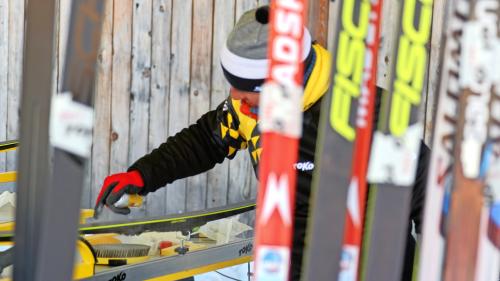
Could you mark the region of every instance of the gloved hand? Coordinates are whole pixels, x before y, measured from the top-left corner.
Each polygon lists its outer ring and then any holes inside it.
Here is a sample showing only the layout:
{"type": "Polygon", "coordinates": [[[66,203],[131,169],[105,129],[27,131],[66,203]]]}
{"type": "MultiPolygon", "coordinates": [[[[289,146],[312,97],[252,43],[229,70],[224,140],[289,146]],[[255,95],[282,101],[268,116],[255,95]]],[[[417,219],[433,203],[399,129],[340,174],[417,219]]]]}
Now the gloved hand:
{"type": "Polygon", "coordinates": [[[124,194],[137,194],[144,190],[144,182],[141,175],[138,171],[131,171],[129,172],[116,174],[106,177],[97,198],[94,210],[94,216],[96,219],[103,207],[105,205],[116,213],[126,215],[130,213],[130,208],[127,207],[119,208],[114,205],[124,194]]]}

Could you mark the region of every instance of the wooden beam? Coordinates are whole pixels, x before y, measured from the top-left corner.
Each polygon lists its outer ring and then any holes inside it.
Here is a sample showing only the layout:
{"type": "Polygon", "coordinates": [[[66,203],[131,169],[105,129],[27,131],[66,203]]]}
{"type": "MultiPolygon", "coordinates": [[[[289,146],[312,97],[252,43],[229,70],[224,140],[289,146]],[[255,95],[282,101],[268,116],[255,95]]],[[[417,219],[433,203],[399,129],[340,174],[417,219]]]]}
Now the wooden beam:
{"type": "Polygon", "coordinates": [[[327,47],[328,28],[329,12],[329,0],[310,0],[308,10],[308,26],[311,33],[312,38],[320,44],[325,47],[327,47]]]}

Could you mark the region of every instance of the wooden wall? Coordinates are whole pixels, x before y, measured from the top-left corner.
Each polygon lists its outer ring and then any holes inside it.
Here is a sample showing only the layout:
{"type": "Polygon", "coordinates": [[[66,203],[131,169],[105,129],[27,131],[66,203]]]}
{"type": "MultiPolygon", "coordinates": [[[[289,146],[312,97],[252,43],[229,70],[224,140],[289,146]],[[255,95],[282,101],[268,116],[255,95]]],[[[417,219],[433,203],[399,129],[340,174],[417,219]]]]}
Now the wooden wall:
{"type": "MultiPolygon", "coordinates": [[[[87,173],[87,181],[82,204],[85,208],[92,206],[103,179],[109,174],[123,171],[138,158],[150,151],[176,132],[197,120],[204,112],[214,108],[228,96],[228,86],[221,72],[218,58],[221,47],[235,22],[243,12],[259,5],[267,4],[270,0],[107,0],[101,48],[99,52],[97,87],[95,102],[95,130],[92,157],[87,173]]],[[[131,217],[149,216],[203,209],[237,202],[256,197],[256,181],[246,150],[231,161],[226,161],[207,173],[176,182],[148,196],[144,207],[131,213],[131,217]]],[[[17,138],[18,124],[18,112],[22,59],[24,0],[0,0],[0,141],[17,138]]],[[[378,84],[386,87],[390,72],[393,37],[396,17],[392,16],[397,8],[398,0],[385,0],[383,21],[383,35],[380,53],[378,84]]],[[[442,15],[446,1],[436,1],[432,42],[428,96],[425,108],[427,125],[431,124],[435,98],[436,76],[441,37],[442,15]]],[[[60,82],[62,62],[70,0],[59,0],[57,20],[59,24],[57,56],[57,66],[54,70],[54,80],[60,82]]],[[[15,153],[0,154],[0,171],[15,169],[15,153]]],[[[332,48],[336,4],[329,4],[328,47],[332,48]]],[[[112,219],[117,217],[108,213],[105,219],[112,219]]]]}
{"type": "MultiPolygon", "coordinates": [[[[0,140],[18,139],[18,131],[19,115],[18,110],[20,102],[19,100],[21,88],[22,64],[22,58],[24,25],[24,1],[16,0],[0,0],[0,140]]],[[[7,170],[13,170],[16,166],[16,154],[12,152],[0,154],[0,171],[7,170]]]]}
{"type": "MultiPolygon", "coordinates": [[[[204,113],[220,104],[228,95],[228,86],[221,73],[218,58],[219,50],[238,17],[245,11],[269,1],[263,0],[108,0],[110,4],[107,8],[99,65],[99,77],[96,95],[96,124],[93,151],[89,176],[90,183],[84,199],[84,205],[92,205],[103,178],[110,173],[123,171],[137,159],[159,145],[172,135],[194,122],[204,113]]],[[[148,216],[197,210],[238,202],[255,197],[256,181],[248,156],[243,152],[232,162],[227,161],[207,173],[176,182],[148,196],[144,207],[132,213],[132,217],[148,216]]]]}

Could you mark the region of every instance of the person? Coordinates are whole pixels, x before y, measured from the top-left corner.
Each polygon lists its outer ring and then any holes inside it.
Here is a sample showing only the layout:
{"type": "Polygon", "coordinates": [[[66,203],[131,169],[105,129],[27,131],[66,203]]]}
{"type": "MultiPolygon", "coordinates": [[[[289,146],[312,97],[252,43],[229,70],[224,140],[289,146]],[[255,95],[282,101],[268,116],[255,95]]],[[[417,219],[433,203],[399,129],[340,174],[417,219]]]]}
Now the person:
{"type": "MultiPolygon", "coordinates": [[[[193,124],[168,139],[156,149],[138,160],[124,173],[112,175],[106,178],[97,199],[96,206],[105,205],[118,213],[127,214],[131,211],[127,208],[117,208],[113,205],[124,193],[146,195],[176,180],[204,172],[212,168],[226,158],[233,159],[238,151],[247,149],[256,173],[262,151],[258,120],[259,93],[268,71],[267,49],[269,28],[268,23],[269,6],[264,6],[246,12],[241,17],[228,37],[225,45],[221,51],[220,61],[224,75],[230,85],[230,96],[215,109],[206,113],[193,124]]],[[[316,142],[322,97],[328,91],[331,68],[331,56],[326,49],[312,41],[309,31],[304,27],[303,47],[305,51],[302,58],[304,63],[303,126],[303,135],[300,141],[298,162],[296,168],[298,172],[294,226],[291,273],[291,280],[299,280],[301,271],[302,257],[309,205],[310,189],[315,159],[316,142]]],[[[414,188],[412,204],[411,218],[416,224],[419,233],[423,200],[424,180],[419,179],[414,188]]],[[[422,178],[425,171],[425,165],[420,165],[418,173],[422,178]]],[[[406,264],[411,265],[413,256],[410,251],[406,264]]],[[[414,241],[410,236],[410,247],[414,241]]],[[[427,154],[424,148],[422,154],[427,154]]]]}

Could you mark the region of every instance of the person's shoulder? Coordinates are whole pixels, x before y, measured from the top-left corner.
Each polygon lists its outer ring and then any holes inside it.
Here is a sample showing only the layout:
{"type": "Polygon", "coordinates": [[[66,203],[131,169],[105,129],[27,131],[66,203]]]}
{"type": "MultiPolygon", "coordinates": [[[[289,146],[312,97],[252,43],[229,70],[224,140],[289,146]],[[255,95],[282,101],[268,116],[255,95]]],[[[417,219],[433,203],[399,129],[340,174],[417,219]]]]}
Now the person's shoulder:
{"type": "Polygon", "coordinates": [[[313,42],[313,48],[317,55],[323,56],[329,58],[327,59],[331,59],[331,53],[327,48],[316,42],[313,42]]]}

